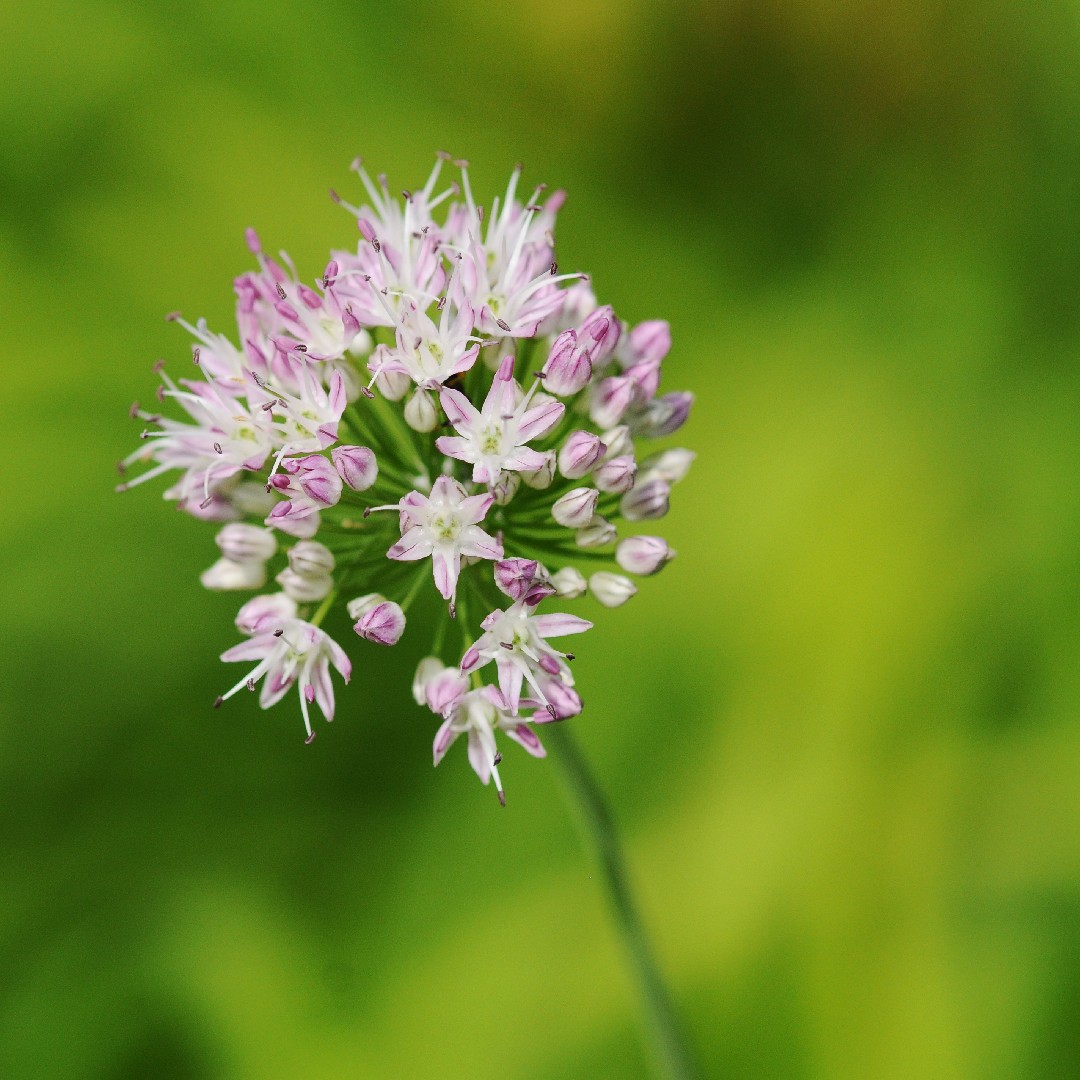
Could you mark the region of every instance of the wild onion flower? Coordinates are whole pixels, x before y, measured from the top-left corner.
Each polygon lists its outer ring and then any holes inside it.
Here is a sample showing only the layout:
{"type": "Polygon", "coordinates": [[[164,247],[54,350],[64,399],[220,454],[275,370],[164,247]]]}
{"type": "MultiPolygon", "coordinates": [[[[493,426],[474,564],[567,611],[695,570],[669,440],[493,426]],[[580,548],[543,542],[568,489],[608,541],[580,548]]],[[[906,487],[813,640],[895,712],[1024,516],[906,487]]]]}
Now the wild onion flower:
{"type": "Polygon", "coordinates": [[[202,585],[215,590],[279,589],[246,601],[235,620],[245,639],[221,658],[255,664],[216,704],[262,682],[260,704],[269,708],[296,685],[308,743],[314,738],[309,705],[334,718],[333,668],[347,683],[352,663],[321,625],[334,610],[345,609],[355,635],[372,645],[390,647],[411,631],[430,652],[417,670],[413,696],[440,718],[432,747],[436,765],[462,734],[474,772],[503,796],[498,740],[505,736],[538,758],[545,754],[534,728],[579,714],[583,706],[570,669],[574,656],[551,641],[590,630],[592,622],[558,608],[587,594],[607,608],[622,605],[638,591],[631,576],[653,576],[675,556],[653,525],[669,510],[671,490],[686,474],[695,455],[678,447],[643,456],[642,445],[675,432],[689,416],[691,394],[659,393],[662,365],[672,342],[667,322],[652,320],[632,326],[598,303],[585,274],[558,272],[553,227],[565,195],[537,186],[525,202],[518,198],[520,166],[488,209],[474,201],[466,162],[453,162],[461,181],[442,181],[449,159],[441,154],[422,189],[393,196],[386,182],[353,163],[364,190],[356,206],[331,193],[356,222],[357,247],[332,252],[321,275],[305,283],[285,254],[272,258],[251,229],[245,238],[258,266],[234,281],[237,327],[231,336],[170,316],[191,334],[194,371],[176,381],[163,373],[158,401],[177,404],[185,415],[176,419],[134,405],[143,443],[119,465],[129,475],[119,491],[171,473],[165,497],[195,516],[219,522],[220,558],[202,574],[202,585]],[[417,626],[412,605],[431,587],[441,596],[433,624],[417,626]]]}

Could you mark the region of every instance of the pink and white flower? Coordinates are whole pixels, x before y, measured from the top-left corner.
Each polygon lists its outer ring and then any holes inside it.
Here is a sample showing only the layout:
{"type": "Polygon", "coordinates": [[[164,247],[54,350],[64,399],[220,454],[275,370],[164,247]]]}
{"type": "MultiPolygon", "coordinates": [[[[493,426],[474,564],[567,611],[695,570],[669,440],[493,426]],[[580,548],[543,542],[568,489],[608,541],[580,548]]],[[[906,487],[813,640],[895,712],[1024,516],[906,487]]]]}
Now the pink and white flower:
{"type": "Polygon", "coordinates": [[[545,639],[581,633],[593,627],[591,622],[569,614],[535,615],[535,606],[528,603],[526,598],[513,603],[508,609],[492,611],[481,624],[485,632],[466,652],[461,663],[461,672],[467,673],[481,668],[494,660],[497,666],[499,684],[512,712],[518,712],[523,682],[528,683],[537,699],[557,718],[555,707],[544,690],[544,680],[555,678],[569,688],[575,684],[566,660],[568,655],[551,647],[545,639]]]}
{"type": "Polygon", "coordinates": [[[484,559],[500,559],[503,554],[502,544],[479,527],[494,501],[491,494],[469,495],[460,483],[446,476],[439,476],[427,497],[414,490],[403,498],[397,506],[401,519],[402,538],[389,549],[387,557],[401,561],[415,561],[431,556],[435,583],[439,593],[453,605],[463,556],[484,559]]]}
{"type": "Polygon", "coordinates": [[[544,455],[524,444],[547,433],[559,422],[565,410],[563,404],[550,399],[530,408],[531,393],[519,399],[520,389],[514,379],[514,359],[511,355],[502,361],[481,409],[477,410],[462,392],[444,387],[440,395],[444,410],[458,436],[443,436],[436,440],[436,446],[444,455],[473,464],[472,478],[474,482],[494,484],[503,470],[516,472],[542,469],[546,463],[544,455]]]}
{"type": "Polygon", "coordinates": [[[329,671],[332,664],[347,684],[351,676],[351,663],[341,648],[320,628],[297,618],[288,618],[275,629],[260,633],[221,654],[224,662],[259,661],[250,672],[214,703],[216,707],[245,687],[253,690],[256,684],[265,677],[259,699],[261,708],[269,708],[282,698],[295,683],[298,687],[302,714],[309,743],[315,736],[310,724],[309,704],[316,703],[328,721],[333,720],[335,704],[334,691],[329,671]]]}

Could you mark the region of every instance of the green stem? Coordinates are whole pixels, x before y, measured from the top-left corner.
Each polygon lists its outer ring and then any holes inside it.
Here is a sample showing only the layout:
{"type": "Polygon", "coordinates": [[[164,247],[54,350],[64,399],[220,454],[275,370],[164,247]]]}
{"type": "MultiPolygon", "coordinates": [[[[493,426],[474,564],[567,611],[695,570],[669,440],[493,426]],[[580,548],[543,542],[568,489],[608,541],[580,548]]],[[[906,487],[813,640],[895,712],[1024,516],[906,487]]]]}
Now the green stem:
{"type": "Polygon", "coordinates": [[[573,735],[564,724],[545,726],[545,740],[555,748],[554,759],[560,763],[564,789],[586,844],[592,851],[601,872],[612,914],[635,977],[659,1074],[669,1080],[696,1080],[699,1074],[679,1025],[673,1002],[653,955],[630,889],[626,865],[609,807],[573,735]]]}

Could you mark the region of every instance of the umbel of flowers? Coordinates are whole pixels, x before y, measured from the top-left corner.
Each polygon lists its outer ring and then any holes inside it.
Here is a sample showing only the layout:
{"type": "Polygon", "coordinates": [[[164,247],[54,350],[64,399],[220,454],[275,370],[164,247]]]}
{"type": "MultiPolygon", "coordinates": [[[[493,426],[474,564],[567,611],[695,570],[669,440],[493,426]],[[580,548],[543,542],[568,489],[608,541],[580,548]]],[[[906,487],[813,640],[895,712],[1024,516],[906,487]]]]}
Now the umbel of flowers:
{"type": "Polygon", "coordinates": [[[560,272],[555,259],[553,225],[565,195],[537,189],[519,199],[520,166],[488,209],[474,201],[466,162],[451,163],[461,182],[439,183],[450,159],[440,155],[423,188],[397,197],[354,162],[367,199],[356,206],[331,193],[357,222],[357,246],[333,252],[318,280],[302,282],[288,256],[270,257],[250,229],[246,241],[258,267],[235,280],[237,331],[230,337],[170,315],[191,334],[195,376],[173,380],[159,366],[158,400],[182,420],[134,405],[131,415],[144,423],[141,446],[120,463],[123,490],[168,473],[167,498],[192,515],[220,524],[220,557],[200,578],[209,590],[266,591],[242,604],[235,621],[244,639],[221,657],[247,667],[217,705],[247,687],[267,709],[296,687],[308,742],[314,738],[311,705],[332,720],[336,698],[331,667],[348,683],[351,660],[320,626],[334,605],[345,606],[357,636],[386,647],[399,642],[412,604],[426,584],[445,600],[444,615],[419,630],[433,643],[413,682],[414,699],[439,717],[433,746],[436,765],[459,736],[465,736],[470,764],[485,784],[493,780],[502,801],[500,737],[505,735],[537,758],[545,753],[535,728],[579,714],[582,707],[563,640],[593,625],[559,609],[559,600],[590,594],[604,606],[619,607],[638,591],[633,578],[656,574],[675,554],[653,530],[695,455],[681,448],[649,453],[648,444],[681,428],[693,400],[687,392],[660,393],[662,364],[671,344],[666,321],[628,325],[597,301],[585,274],[560,272]]]}

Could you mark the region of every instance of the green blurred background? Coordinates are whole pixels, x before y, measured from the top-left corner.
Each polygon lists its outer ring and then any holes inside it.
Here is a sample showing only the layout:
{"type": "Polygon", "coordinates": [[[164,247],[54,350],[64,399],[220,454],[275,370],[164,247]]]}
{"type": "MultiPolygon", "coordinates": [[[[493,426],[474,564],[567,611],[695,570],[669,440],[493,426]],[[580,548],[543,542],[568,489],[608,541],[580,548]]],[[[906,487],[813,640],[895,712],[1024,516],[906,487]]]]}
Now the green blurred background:
{"type": "Polygon", "coordinates": [[[196,575],[214,559],[213,529],[175,513],[153,485],[116,497],[112,463],[135,445],[128,402],[151,397],[156,356],[182,371],[187,341],[161,317],[175,307],[227,330],[248,224],[313,278],[355,229],[324,191],[360,192],[346,167],[357,152],[403,187],[423,180],[439,147],[472,159],[475,189],[491,198],[515,161],[572,196],[560,220],[560,264],[591,271],[598,293],[629,319],[668,317],[675,336],[664,385],[697,392],[697,411],[679,439],[701,455],[665,526],[681,557],[622,610],[603,613],[576,668],[588,710],[575,725],[618,814],[646,918],[707,1076],[788,1078],[1080,1077],[1080,430],[1080,12],[1075,3],[788,0],[569,2],[498,7],[483,1],[192,3],[6,2],[0,15],[0,301],[5,449],[15,471],[0,525],[5,651],[0,687],[0,1076],[7,1078],[633,1078],[648,1075],[633,988],[552,768],[510,751],[506,812],[469,772],[460,747],[431,771],[432,718],[412,705],[406,682],[424,643],[409,636],[391,655],[357,641],[355,677],[335,724],[305,749],[295,707],[263,713],[244,695],[216,713],[209,704],[234,675],[215,659],[233,640],[234,598],[202,592],[196,575]]]}

